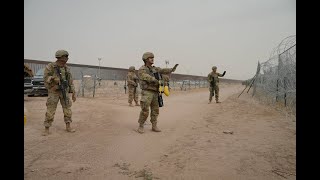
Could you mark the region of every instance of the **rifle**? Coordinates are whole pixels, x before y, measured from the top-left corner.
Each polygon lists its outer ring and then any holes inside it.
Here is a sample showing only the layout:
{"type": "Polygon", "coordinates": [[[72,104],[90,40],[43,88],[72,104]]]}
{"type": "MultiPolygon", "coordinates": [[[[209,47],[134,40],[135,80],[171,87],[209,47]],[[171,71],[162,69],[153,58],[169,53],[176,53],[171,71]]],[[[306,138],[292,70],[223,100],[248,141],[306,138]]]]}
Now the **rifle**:
{"type": "Polygon", "coordinates": [[[135,88],[134,89],[134,94],[136,94],[139,82],[139,78],[135,76],[133,79],[136,84],[135,88]]]}
{"type": "Polygon", "coordinates": [[[164,91],[164,85],[161,74],[158,72],[154,73],[153,73],[155,77],[159,82],[159,90],[158,99],[159,107],[162,107],[164,105],[163,101],[162,94],[164,91]]]}
{"type": "Polygon", "coordinates": [[[56,70],[58,75],[59,75],[60,82],[59,86],[59,90],[61,90],[65,105],[67,106],[68,102],[68,100],[66,96],[67,96],[66,94],[66,90],[68,86],[68,82],[67,80],[63,80],[62,77],[61,72],[59,68],[60,67],[55,67],[56,70]]]}
{"type": "Polygon", "coordinates": [[[127,86],[126,88],[127,84],[126,86],[126,80],[125,78],[124,90],[125,88],[125,95],[126,93],[127,86]]]}
{"type": "Polygon", "coordinates": [[[133,80],[136,84],[136,88],[137,86],[138,88],[139,78],[135,76],[133,79],[133,80]]]}
{"type": "Polygon", "coordinates": [[[211,87],[215,87],[216,85],[215,79],[213,78],[211,82],[210,81],[211,87]]]}

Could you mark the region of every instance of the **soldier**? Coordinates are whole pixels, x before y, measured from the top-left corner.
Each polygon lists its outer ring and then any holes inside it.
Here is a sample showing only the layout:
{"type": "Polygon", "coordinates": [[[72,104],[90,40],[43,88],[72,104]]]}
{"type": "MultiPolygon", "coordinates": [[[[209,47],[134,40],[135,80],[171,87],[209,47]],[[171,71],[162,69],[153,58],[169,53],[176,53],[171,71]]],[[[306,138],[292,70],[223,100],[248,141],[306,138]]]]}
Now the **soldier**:
{"type": "Polygon", "coordinates": [[[72,99],[74,103],[76,101],[75,90],[73,82],[73,79],[71,74],[70,69],[66,64],[68,60],[68,52],[64,50],[59,50],[55,53],[55,57],[57,58],[56,62],[49,63],[46,67],[44,73],[44,80],[45,86],[48,90],[48,96],[46,104],[47,110],[45,116],[44,127],[45,125],[45,130],[43,134],[45,136],[49,134],[49,128],[52,124],[56,110],[59,99],[63,109],[64,117],[64,121],[66,124],[66,132],[75,132],[75,129],[71,128],[70,124],[72,121],[72,113],[71,109],[72,103],[70,100],[69,93],[72,93],[72,99]],[[65,87],[65,96],[63,93],[62,86],[61,81],[65,87]]]}
{"type": "Polygon", "coordinates": [[[226,71],[223,72],[223,74],[217,73],[217,67],[215,66],[212,67],[212,73],[211,71],[208,75],[208,80],[210,85],[209,90],[210,91],[209,100],[208,104],[210,104],[212,100],[212,95],[213,97],[215,92],[215,97],[216,103],[222,103],[219,100],[219,78],[217,77],[223,77],[225,75],[226,71]]]}
{"type": "Polygon", "coordinates": [[[138,99],[138,95],[137,88],[139,79],[138,78],[135,73],[135,68],[136,67],[133,66],[129,67],[129,71],[127,75],[127,79],[128,93],[129,95],[128,100],[129,106],[133,107],[132,103],[133,99],[134,99],[136,107],[137,106],[139,106],[138,99]]]}
{"type": "Polygon", "coordinates": [[[139,122],[139,127],[137,131],[140,133],[144,133],[144,124],[149,114],[149,106],[151,110],[150,116],[151,118],[150,120],[152,124],[152,131],[158,132],[162,132],[161,131],[157,126],[157,118],[159,114],[159,105],[158,101],[159,89],[159,82],[155,77],[154,73],[158,72],[161,74],[166,74],[172,72],[174,72],[177,65],[173,68],[166,68],[160,69],[162,68],[153,66],[151,65],[154,64],[154,54],[150,52],[147,52],[143,54],[142,59],[144,61],[144,65],[140,67],[139,71],[138,69],[138,74],[140,82],[140,86],[142,90],[141,93],[141,101],[140,99],[141,111],[139,117],[138,124],[139,122]]]}
{"type": "Polygon", "coordinates": [[[28,65],[24,64],[24,77],[33,77],[34,75],[31,69],[28,65]]]}

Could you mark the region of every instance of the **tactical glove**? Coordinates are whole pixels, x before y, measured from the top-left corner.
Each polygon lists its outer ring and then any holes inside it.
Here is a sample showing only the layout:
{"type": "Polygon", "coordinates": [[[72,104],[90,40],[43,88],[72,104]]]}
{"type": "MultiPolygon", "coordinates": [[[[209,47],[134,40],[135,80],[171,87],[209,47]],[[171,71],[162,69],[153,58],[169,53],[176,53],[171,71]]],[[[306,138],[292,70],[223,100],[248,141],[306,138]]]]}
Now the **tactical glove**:
{"type": "Polygon", "coordinates": [[[171,72],[174,72],[179,64],[174,64],[176,65],[172,68],[171,72]]]}

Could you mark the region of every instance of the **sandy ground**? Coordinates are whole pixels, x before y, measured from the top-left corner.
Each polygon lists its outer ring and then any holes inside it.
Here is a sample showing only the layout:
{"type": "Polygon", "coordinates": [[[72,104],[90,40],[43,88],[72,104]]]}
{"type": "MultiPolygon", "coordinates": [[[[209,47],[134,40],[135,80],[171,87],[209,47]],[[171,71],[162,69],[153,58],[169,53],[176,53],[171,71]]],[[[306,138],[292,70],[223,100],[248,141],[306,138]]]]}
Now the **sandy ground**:
{"type": "Polygon", "coordinates": [[[66,133],[62,110],[59,103],[53,125],[49,136],[41,136],[46,108],[46,97],[25,97],[25,107],[28,111],[24,135],[24,175],[25,179],[67,180],[72,179],[109,179],[113,180],[124,179],[248,179],[260,180],[281,179],[296,179],[296,123],[277,111],[256,101],[249,94],[243,93],[238,99],[238,96],[244,87],[238,84],[222,84],[220,88],[221,104],[208,104],[209,89],[195,89],[188,91],[172,91],[169,97],[164,96],[164,102],[165,106],[160,108],[159,123],[160,133],[152,132],[149,118],[143,135],[136,132],[140,107],[128,107],[126,94],[113,98],[107,97],[83,98],[79,97],[72,107],[73,113],[73,127],[77,129],[76,133],[66,133]]]}

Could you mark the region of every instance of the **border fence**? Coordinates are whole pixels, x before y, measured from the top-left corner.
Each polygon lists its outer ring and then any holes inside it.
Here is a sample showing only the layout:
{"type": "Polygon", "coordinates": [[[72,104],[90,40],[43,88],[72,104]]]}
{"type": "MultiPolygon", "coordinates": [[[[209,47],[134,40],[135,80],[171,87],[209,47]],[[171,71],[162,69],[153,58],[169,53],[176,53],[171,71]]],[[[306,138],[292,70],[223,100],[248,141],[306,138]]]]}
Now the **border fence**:
{"type": "MultiPolygon", "coordinates": [[[[98,97],[115,96],[117,97],[127,93],[126,84],[127,86],[126,77],[129,69],[122,68],[104,67],[90,65],[76,64],[68,63],[73,77],[77,96],[82,97],[98,97]]],[[[169,89],[173,91],[186,91],[198,88],[208,88],[207,76],[199,76],[184,74],[180,74],[172,73],[170,76],[169,89]]],[[[35,74],[39,69],[45,68],[50,61],[42,61],[36,60],[24,59],[24,63],[28,65],[32,70],[35,74]]],[[[221,83],[241,83],[241,80],[236,80],[221,78],[221,83]]],[[[140,91],[140,88],[137,89],[140,91]]],[[[136,72],[137,75],[137,69],[136,72]]]]}
{"type": "Polygon", "coordinates": [[[244,82],[248,88],[253,87],[252,96],[257,97],[260,101],[275,105],[281,109],[285,109],[285,112],[296,117],[296,36],[294,35],[283,39],[279,45],[275,47],[270,56],[269,60],[262,63],[258,62],[257,71],[254,77],[244,82]]]}

